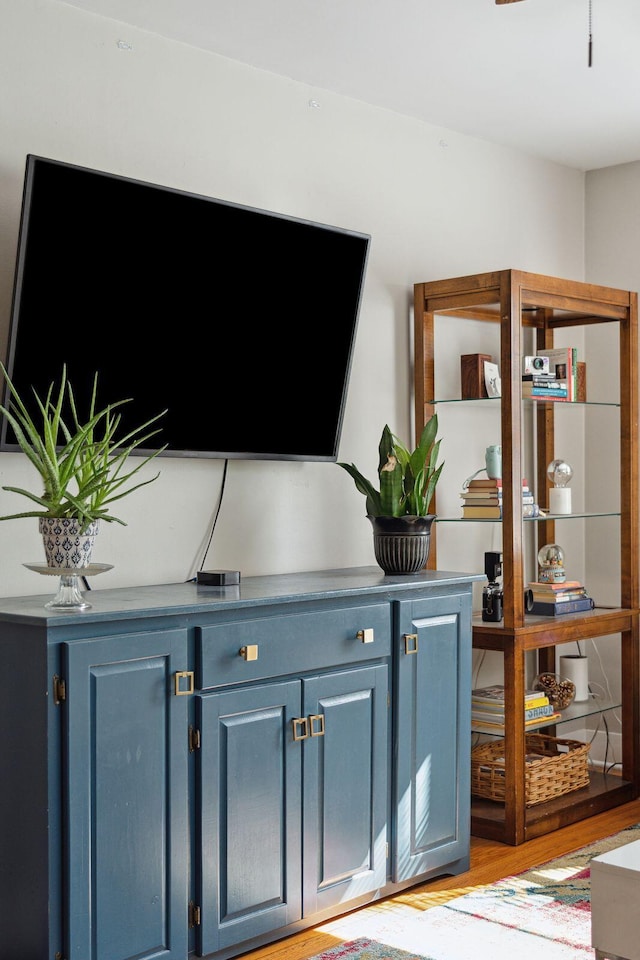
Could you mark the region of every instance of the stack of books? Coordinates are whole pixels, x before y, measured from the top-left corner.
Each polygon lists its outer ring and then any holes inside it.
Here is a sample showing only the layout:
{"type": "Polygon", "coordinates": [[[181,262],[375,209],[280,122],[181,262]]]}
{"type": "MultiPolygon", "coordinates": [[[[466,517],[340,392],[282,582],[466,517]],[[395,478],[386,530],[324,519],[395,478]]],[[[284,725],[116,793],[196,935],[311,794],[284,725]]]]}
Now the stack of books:
{"type": "MultiPolygon", "coordinates": [[[[477,732],[504,733],[505,712],[504,685],[493,685],[472,690],[472,726],[477,732]]],[[[524,722],[527,729],[534,726],[553,722],[561,716],[560,712],[555,710],[548,697],[541,691],[527,690],[524,696],[524,722]]]]}
{"type": "MultiPolygon", "coordinates": [[[[462,502],[462,515],[464,519],[502,519],[502,479],[477,479],[471,480],[466,488],[461,491],[460,495],[462,502]]],[[[537,516],[539,512],[534,496],[528,485],[527,480],[523,478],[522,489],[523,515],[527,517],[537,516]]]]}
{"type": "Polygon", "coordinates": [[[545,374],[529,374],[522,377],[522,396],[526,398],[537,399],[542,399],[556,401],[567,401],[569,398],[568,386],[566,380],[558,380],[554,376],[545,374]]]}
{"type": "Polygon", "coordinates": [[[540,615],[555,616],[570,613],[580,612],[592,609],[594,605],[593,601],[580,581],[574,580],[566,580],[562,582],[529,582],[529,588],[533,596],[533,602],[530,613],[540,615]]]}
{"type": "Polygon", "coordinates": [[[577,349],[573,347],[558,348],[538,351],[536,356],[543,356],[549,358],[549,370],[547,374],[538,373],[524,374],[522,380],[522,396],[537,399],[564,401],[572,401],[576,399],[578,370],[577,349]]]}

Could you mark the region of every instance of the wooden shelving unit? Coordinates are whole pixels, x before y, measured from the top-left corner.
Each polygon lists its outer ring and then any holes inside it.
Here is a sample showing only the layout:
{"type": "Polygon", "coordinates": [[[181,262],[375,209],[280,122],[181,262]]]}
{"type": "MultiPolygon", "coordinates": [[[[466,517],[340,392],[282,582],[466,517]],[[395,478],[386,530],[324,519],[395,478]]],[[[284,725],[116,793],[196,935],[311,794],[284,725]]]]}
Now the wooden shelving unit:
{"type": "MultiPolygon", "coordinates": [[[[415,426],[417,436],[436,407],[434,356],[435,317],[471,319],[499,325],[501,389],[501,434],[503,465],[503,621],[491,624],[474,617],[473,644],[476,649],[499,651],[504,656],[506,803],[472,800],[472,834],[515,845],[638,797],[640,790],[640,693],[638,534],[638,342],[637,293],[512,270],[415,284],[415,426]],[[524,606],[525,573],[521,492],[524,434],[521,378],[524,332],[531,327],[537,350],[551,349],[557,328],[616,323],[619,337],[620,543],[620,608],[597,608],[587,613],[552,618],[527,616],[524,606]],[[525,805],[525,738],[523,705],[526,653],[536,651],[539,670],[554,670],[556,645],[614,635],[621,645],[622,763],[621,776],[591,771],[589,786],[531,808],[525,805]]],[[[547,488],[546,466],[554,457],[554,422],[560,404],[537,402],[535,415],[536,489],[539,504],[544,507],[547,488]]],[[[540,543],[555,542],[554,519],[537,519],[540,543]]],[[[437,569],[437,536],[442,524],[435,524],[429,566],[437,569]]]]}

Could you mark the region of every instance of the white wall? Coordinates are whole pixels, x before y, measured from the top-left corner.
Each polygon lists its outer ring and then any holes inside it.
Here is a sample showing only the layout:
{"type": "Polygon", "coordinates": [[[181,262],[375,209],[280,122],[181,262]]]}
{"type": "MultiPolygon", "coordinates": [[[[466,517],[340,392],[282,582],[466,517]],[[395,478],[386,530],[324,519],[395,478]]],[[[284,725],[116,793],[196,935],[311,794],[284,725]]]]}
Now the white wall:
{"type": "MultiPolygon", "coordinates": [[[[0,348],[6,340],[25,155],[29,152],[370,233],[372,245],[340,455],[373,474],[379,436],[385,422],[409,441],[412,434],[411,305],[413,282],[509,267],[583,280],[584,174],[281,78],[79,11],[55,0],[0,0],[0,348]]],[[[238,568],[245,575],[373,563],[370,529],[364,514],[364,501],[347,475],[334,464],[231,462],[223,505],[206,567],[238,568]]],[[[185,580],[199,567],[220,490],[222,461],[162,460],[160,480],[121,504],[128,527],[107,526],[100,535],[95,560],[114,564],[114,570],[93,583],[96,588],[185,580]]],[[[21,565],[42,559],[35,522],[23,520],[0,523],[0,596],[46,593],[42,580],[21,565]]],[[[456,488],[479,464],[468,455],[464,424],[458,436],[447,437],[447,466],[442,482],[456,488]]],[[[22,455],[0,454],[0,484],[27,485],[32,477],[22,455]]],[[[110,331],[92,329],[90,315],[83,335],[99,361],[100,342],[110,331]]],[[[0,514],[19,510],[16,496],[0,491],[0,514]]],[[[457,569],[469,569],[469,557],[462,548],[449,561],[457,569]]],[[[304,398],[303,376],[295,401],[313,413],[312,398],[304,398]]],[[[52,331],[64,327],[64,316],[51,316],[52,331]]],[[[300,333],[313,349],[313,338],[302,322],[300,333]]],[[[179,317],[176,330],[184,330],[185,318],[179,317]]],[[[234,359],[212,357],[212,364],[234,359]]]]}
{"type": "MultiPolygon", "coordinates": [[[[635,291],[640,290],[640,161],[588,172],[585,181],[585,273],[587,281],[635,291]]],[[[597,584],[599,602],[617,603],[616,573],[619,569],[619,539],[600,536],[597,527],[590,524],[586,541],[586,582],[597,584]]],[[[606,502],[618,481],[617,471],[611,472],[612,458],[602,454],[611,437],[607,432],[606,411],[600,411],[587,434],[587,455],[594,504],[606,502]]],[[[619,644],[617,638],[601,638],[586,645],[583,651],[589,654],[589,676],[593,691],[605,695],[610,691],[615,700],[620,696],[619,644]]],[[[587,344],[588,377],[599,377],[601,382],[614,380],[618,362],[617,340],[603,324],[590,331],[587,344]]],[[[610,719],[610,750],[613,745],[616,760],[620,760],[621,748],[616,723],[610,719]]],[[[606,730],[601,727],[595,749],[600,756],[604,754],[606,730]]]]}

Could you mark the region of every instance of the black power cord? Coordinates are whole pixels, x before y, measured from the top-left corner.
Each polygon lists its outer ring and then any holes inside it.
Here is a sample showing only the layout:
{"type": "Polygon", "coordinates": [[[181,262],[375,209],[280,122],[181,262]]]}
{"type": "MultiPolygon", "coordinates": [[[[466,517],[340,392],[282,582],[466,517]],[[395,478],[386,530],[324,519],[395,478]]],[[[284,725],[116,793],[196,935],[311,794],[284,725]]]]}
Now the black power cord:
{"type": "MultiPolygon", "coordinates": [[[[218,502],[209,537],[201,562],[198,569],[202,570],[211,545],[214,533],[222,504],[226,483],[229,460],[225,458],[222,478],[219,495],[218,502]]],[[[196,577],[192,577],[188,582],[195,582],[196,577]]]]}

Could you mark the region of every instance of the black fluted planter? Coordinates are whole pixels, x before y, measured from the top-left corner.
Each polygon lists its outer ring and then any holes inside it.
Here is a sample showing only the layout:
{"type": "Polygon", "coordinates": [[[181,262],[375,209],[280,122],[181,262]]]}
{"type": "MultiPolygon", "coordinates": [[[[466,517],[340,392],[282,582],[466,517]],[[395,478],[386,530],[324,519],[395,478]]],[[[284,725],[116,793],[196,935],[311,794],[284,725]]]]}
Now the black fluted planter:
{"type": "Polygon", "coordinates": [[[417,574],[425,567],[429,555],[431,526],[436,517],[432,515],[422,516],[405,515],[400,517],[368,517],[373,527],[374,553],[378,564],[387,575],[417,574]]]}

